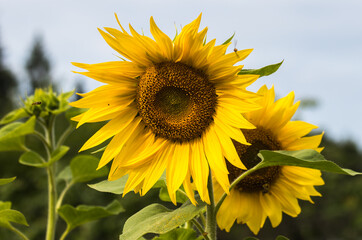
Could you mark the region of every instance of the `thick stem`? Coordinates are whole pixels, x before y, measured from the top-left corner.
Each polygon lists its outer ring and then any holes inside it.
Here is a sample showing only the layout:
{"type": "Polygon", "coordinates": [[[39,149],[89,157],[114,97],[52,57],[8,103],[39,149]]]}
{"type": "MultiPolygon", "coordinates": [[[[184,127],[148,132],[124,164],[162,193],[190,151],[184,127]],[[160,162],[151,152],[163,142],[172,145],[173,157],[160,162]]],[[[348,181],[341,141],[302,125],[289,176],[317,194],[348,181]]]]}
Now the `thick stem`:
{"type": "MultiPolygon", "coordinates": [[[[54,240],[57,217],[56,208],[57,198],[57,194],[55,176],[55,164],[53,164],[47,167],[48,183],[48,218],[47,223],[46,240],[54,240]]],[[[47,130],[45,136],[47,137],[50,147],[50,156],[48,156],[48,161],[50,161],[50,157],[55,148],[55,144],[54,127],[55,116],[54,115],[50,115],[47,130]]]]}
{"type": "Polygon", "coordinates": [[[217,231],[216,218],[215,205],[213,187],[211,171],[209,171],[208,184],[208,190],[210,198],[210,205],[207,205],[206,212],[206,231],[207,235],[210,240],[216,240],[217,238],[217,234],[216,236],[217,231]]]}
{"type": "Polygon", "coordinates": [[[57,198],[56,187],[54,171],[54,166],[52,165],[47,168],[48,182],[48,218],[47,223],[46,240],[54,240],[55,233],[55,229],[57,217],[56,212],[56,204],[57,198]]]}

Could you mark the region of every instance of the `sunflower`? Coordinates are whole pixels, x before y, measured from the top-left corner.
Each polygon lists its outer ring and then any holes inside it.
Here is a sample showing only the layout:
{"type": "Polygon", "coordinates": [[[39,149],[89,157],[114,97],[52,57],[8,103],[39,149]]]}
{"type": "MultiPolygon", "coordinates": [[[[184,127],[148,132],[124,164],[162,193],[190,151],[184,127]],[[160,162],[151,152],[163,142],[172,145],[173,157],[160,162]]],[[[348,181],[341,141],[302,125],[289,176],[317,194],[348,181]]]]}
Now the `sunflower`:
{"type": "MultiPolygon", "coordinates": [[[[255,235],[262,228],[267,217],[269,218],[273,227],[278,226],[282,219],[282,212],[283,212],[295,218],[301,211],[297,199],[308,200],[313,203],[311,196],[322,196],[315,190],[314,185],[323,185],[324,181],[321,177],[321,172],[317,170],[293,166],[275,166],[264,168],[256,171],[243,179],[232,189],[222,204],[217,214],[217,222],[220,228],[229,231],[235,220],[239,223],[245,223],[255,235]]],[[[256,126],[256,129],[252,129],[242,130],[246,139],[251,145],[248,146],[233,140],[233,142],[240,158],[248,169],[256,165],[260,160],[257,155],[260,150],[291,150],[314,149],[318,151],[323,150],[319,146],[323,134],[305,137],[311,130],[318,127],[302,121],[290,121],[293,115],[299,106],[299,102],[293,104],[294,100],[294,92],[274,102],[275,95],[273,86],[270,90],[264,85],[257,93],[263,95],[261,102],[262,108],[256,111],[244,114],[244,117],[256,126]]],[[[244,171],[229,164],[226,165],[230,173],[229,177],[231,182],[244,171]]],[[[215,183],[215,195],[217,201],[222,196],[223,190],[219,184],[215,183]]]]}
{"type": "Polygon", "coordinates": [[[233,66],[238,62],[246,58],[253,49],[243,50],[226,54],[229,44],[215,45],[215,39],[206,43],[207,28],[198,31],[201,19],[201,13],[198,18],[183,28],[173,41],[157,27],[153,18],[150,19],[150,29],[153,39],[138,33],[129,25],[130,34],[123,28],[116,17],[121,30],[110,28],[99,30],[106,42],[121,55],[122,61],[116,61],[94,64],[72,63],[88,71],[79,73],[106,84],[86,94],[80,94],[83,98],[70,104],[78,108],[89,108],[86,112],[74,118],[79,126],[87,122],[109,121],[84,144],[80,151],[95,147],[112,137],[100,160],[98,169],[112,161],[108,180],[114,180],[128,174],[128,178],[124,194],[132,190],[143,195],[153,186],[166,169],[167,188],[172,201],[176,204],[176,191],[183,185],[185,192],[195,204],[193,188],[198,191],[203,201],[210,203],[207,188],[207,181],[209,174],[209,167],[222,188],[227,192],[229,186],[228,171],[225,158],[235,167],[245,169],[235,149],[231,139],[247,145],[245,138],[240,129],[251,129],[255,128],[241,114],[261,108],[256,102],[259,96],[245,89],[257,79],[259,75],[237,75],[243,66],[233,66]]]}

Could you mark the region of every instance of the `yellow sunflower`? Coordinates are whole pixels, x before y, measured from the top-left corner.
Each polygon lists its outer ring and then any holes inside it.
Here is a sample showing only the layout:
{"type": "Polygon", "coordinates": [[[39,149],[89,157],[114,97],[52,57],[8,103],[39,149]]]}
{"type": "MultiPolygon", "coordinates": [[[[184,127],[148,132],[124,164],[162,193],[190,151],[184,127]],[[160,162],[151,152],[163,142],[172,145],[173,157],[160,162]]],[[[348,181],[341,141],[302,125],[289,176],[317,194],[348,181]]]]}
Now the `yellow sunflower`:
{"type": "MultiPolygon", "coordinates": [[[[245,223],[255,235],[262,228],[267,217],[269,218],[273,227],[278,226],[282,219],[282,212],[283,212],[295,218],[301,210],[297,199],[308,200],[313,203],[311,196],[322,196],[315,190],[314,186],[324,184],[320,171],[312,169],[293,166],[274,166],[258,170],[241,180],[230,192],[222,204],[217,214],[217,222],[220,228],[229,231],[235,221],[239,223],[245,223]]],[[[256,154],[261,150],[291,150],[314,149],[318,151],[323,150],[319,146],[323,134],[313,136],[305,137],[311,130],[318,127],[302,121],[290,121],[293,115],[299,106],[299,102],[293,104],[294,100],[294,92],[274,102],[275,95],[273,86],[270,90],[264,85],[257,93],[263,95],[261,102],[262,108],[256,111],[244,114],[244,117],[256,126],[257,129],[243,130],[244,135],[250,144],[249,146],[233,141],[240,158],[248,169],[256,165],[260,160],[256,154]]],[[[229,178],[231,182],[244,171],[227,163],[227,167],[230,172],[229,178]]],[[[220,199],[224,192],[220,185],[215,182],[215,192],[216,200],[220,199]]]]}
{"type": "Polygon", "coordinates": [[[159,29],[151,16],[150,23],[150,30],[154,39],[139,34],[129,24],[130,34],[123,28],[116,17],[121,30],[110,28],[99,30],[106,42],[121,55],[128,60],[107,62],[96,64],[72,63],[88,71],[79,73],[106,84],[86,94],[80,94],[83,98],[70,104],[78,108],[89,108],[86,112],[74,118],[81,125],[87,122],[110,121],[84,144],[80,151],[94,147],[112,137],[101,158],[98,169],[113,160],[109,175],[109,180],[114,180],[128,174],[128,180],[123,194],[133,190],[143,195],[153,186],[166,169],[167,188],[172,201],[176,203],[176,192],[182,184],[191,200],[195,203],[192,183],[204,201],[209,202],[207,183],[209,167],[222,188],[227,192],[229,186],[228,171],[225,158],[235,167],[245,169],[235,149],[231,139],[247,145],[245,138],[240,129],[251,129],[255,127],[245,119],[241,114],[261,108],[256,102],[259,96],[244,89],[257,79],[259,75],[237,75],[243,66],[233,66],[248,56],[253,49],[243,50],[226,54],[226,50],[229,44],[215,45],[215,39],[206,43],[207,28],[198,31],[202,15],[183,28],[173,41],[159,29]]]}

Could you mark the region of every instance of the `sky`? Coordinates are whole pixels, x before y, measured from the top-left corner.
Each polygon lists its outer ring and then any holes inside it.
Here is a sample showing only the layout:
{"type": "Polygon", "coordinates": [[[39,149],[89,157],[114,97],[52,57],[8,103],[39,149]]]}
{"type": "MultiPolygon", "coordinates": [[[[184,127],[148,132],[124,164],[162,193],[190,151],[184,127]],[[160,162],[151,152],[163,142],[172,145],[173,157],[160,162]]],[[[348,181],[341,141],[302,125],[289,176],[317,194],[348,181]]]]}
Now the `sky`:
{"type": "Polygon", "coordinates": [[[270,88],[273,84],[278,97],[282,97],[294,90],[297,100],[314,99],[318,101],[318,107],[296,112],[299,118],[319,126],[328,136],[340,141],[352,138],[362,149],[362,109],[361,105],[362,73],[362,1],[358,0],[298,0],[294,1],[286,0],[226,0],[222,1],[210,0],[185,0],[181,1],[171,0],[164,1],[158,0],[106,0],[102,1],[80,0],[0,0],[0,43],[5,51],[5,62],[23,82],[21,86],[25,87],[26,75],[24,71],[25,60],[28,56],[35,36],[40,35],[52,65],[52,74],[64,92],[73,89],[76,81],[81,81],[87,92],[101,85],[97,81],[79,76],[70,71],[77,70],[70,62],[94,63],[118,60],[118,54],[108,46],[96,28],[109,27],[118,28],[114,13],[118,15],[121,24],[126,27],[130,22],[136,30],[150,37],[149,20],[152,15],[159,27],[170,36],[175,35],[175,26],[179,29],[196,18],[202,12],[201,28],[208,27],[208,41],[216,38],[219,45],[235,33],[234,42],[230,48],[230,53],[234,48],[234,44],[239,50],[253,48],[253,52],[242,63],[247,68],[258,68],[284,60],[283,64],[275,74],[260,79],[248,89],[254,91],[266,83],[270,88]]]}

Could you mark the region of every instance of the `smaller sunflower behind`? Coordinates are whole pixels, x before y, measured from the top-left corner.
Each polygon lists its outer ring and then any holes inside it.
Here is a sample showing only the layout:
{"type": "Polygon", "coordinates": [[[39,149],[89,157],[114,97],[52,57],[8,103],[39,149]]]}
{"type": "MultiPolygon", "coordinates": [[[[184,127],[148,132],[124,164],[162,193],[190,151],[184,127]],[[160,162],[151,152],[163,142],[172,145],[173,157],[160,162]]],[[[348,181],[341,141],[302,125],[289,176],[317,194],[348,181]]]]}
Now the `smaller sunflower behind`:
{"type": "MultiPolygon", "coordinates": [[[[313,203],[311,196],[321,196],[321,194],[315,190],[314,186],[324,184],[320,171],[312,169],[293,166],[275,166],[264,168],[256,171],[243,179],[232,189],[222,204],[217,214],[217,222],[220,228],[229,231],[236,220],[239,223],[246,223],[249,228],[254,234],[258,234],[259,231],[263,226],[267,217],[269,218],[273,227],[277,227],[280,223],[282,219],[282,212],[283,212],[295,218],[301,211],[297,199],[307,200],[313,203]]],[[[242,130],[247,140],[252,145],[245,145],[233,140],[236,149],[240,158],[249,170],[262,160],[257,156],[260,150],[292,150],[313,149],[319,151],[323,150],[319,146],[323,134],[305,137],[311,130],[318,127],[302,121],[291,121],[292,117],[299,106],[299,102],[294,104],[294,92],[274,102],[275,96],[274,88],[269,89],[264,85],[257,93],[263,95],[261,101],[262,109],[244,114],[245,118],[256,126],[256,129],[252,129],[242,130]]],[[[236,179],[244,171],[229,164],[227,164],[230,182],[236,179]]],[[[215,193],[216,201],[220,199],[224,192],[218,183],[214,180],[215,186],[215,193]]]]}

